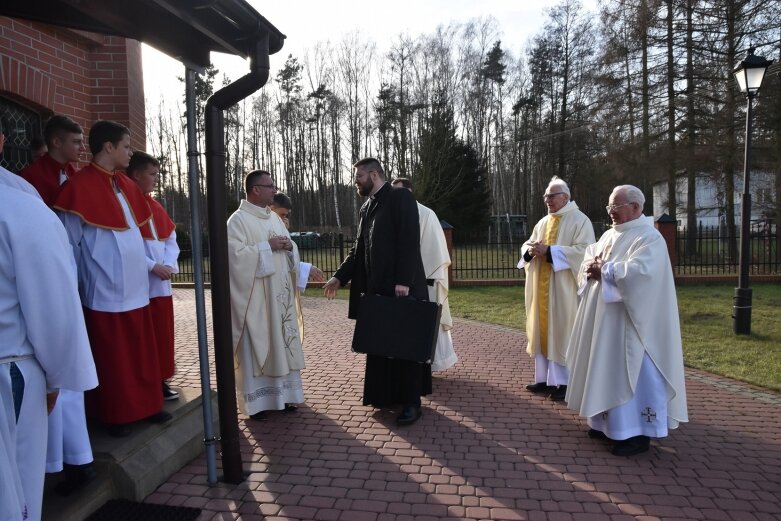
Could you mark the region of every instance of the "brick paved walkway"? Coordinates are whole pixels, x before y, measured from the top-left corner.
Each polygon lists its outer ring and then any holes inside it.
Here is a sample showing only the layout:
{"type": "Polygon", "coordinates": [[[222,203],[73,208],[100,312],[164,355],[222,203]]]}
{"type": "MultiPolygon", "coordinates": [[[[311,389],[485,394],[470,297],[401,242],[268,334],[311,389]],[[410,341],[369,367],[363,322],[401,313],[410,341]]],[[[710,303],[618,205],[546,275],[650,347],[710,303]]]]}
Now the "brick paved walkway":
{"type": "MultiPolygon", "coordinates": [[[[412,427],[397,428],[392,413],[361,406],[363,357],[349,351],[353,323],[346,319],[346,302],[304,298],[307,367],[304,374],[306,404],[294,413],[274,413],[268,422],[248,422],[240,414],[244,467],[249,479],[238,485],[206,486],[204,457],[194,460],[148,497],[146,501],[203,508],[200,520],[301,520],[420,521],[449,519],[585,521],[610,520],[781,520],[781,395],[699,371],[687,370],[690,421],[644,454],[631,458],[612,457],[603,443],[586,437],[586,424],[567,408],[522,390],[532,377],[533,365],[524,351],[525,337],[521,331],[457,319],[453,336],[460,363],[435,377],[433,394],[424,401],[424,417],[412,427]]],[[[176,289],[178,385],[198,386],[193,291],[176,289]]]]}

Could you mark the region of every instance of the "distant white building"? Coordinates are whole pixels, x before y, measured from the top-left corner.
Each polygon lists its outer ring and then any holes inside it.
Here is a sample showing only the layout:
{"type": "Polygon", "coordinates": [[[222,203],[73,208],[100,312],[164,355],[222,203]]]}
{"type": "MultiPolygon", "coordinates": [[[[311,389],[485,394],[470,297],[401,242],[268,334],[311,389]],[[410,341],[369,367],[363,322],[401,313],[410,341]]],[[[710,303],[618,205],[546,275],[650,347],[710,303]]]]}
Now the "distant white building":
{"type": "MultiPolygon", "coordinates": [[[[698,226],[714,227],[724,223],[724,218],[726,209],[723,182],[707,175],[700,174],[696,178],[696,191],[695,195],[697,222],[698,226]]],[[[751,221],[761,219],[768,213],[773,211],[776,199],[775,192],[775,173],[766,171],[751,171],[750,186],[752,201],[751,221]]],[[[685,174],[680,174],[677,179],[676,200],[676,217],[681,227],[686,226],[687,220],[687,210],[688,182],[685,174]]],[[[669,215],[669,207],[668,186],[666,181],[660,181],[653,185],[654,216],[658,217],[665,213],[669,215]]],[[[741,200],[743,192],[743,172],[734,175],[734,216],[736,225],[740,222],[741,200]]]]}

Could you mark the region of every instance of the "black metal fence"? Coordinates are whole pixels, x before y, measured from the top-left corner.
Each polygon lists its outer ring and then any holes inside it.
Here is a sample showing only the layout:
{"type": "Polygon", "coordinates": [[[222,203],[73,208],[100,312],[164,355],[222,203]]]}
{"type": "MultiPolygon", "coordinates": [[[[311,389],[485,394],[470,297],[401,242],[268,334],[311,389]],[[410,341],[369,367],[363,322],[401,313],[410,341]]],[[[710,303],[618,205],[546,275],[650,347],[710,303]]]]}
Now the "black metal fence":
{"type": "MultiPolygon", "coordinates": [[[[740,233],[739,229],[733,234],[729,234],[726,226],[705,226],[699,225],[691,235],[685,227],[679,228],[676,238],[677,261],[676,266],[676,273],[682,275],[706,275],[739,274],[739,253],[740,233]]],[[[775,220],[766,219],[750,222],[750,256],[749,265],[751,274],[778,274],[780,270],[779,241],[775,220]]]]}
{"type": "MultiPolygon", "coordinates": [[[[459,233],[456,229],[453,234],[454,250],[452,254],[453,277],[457,280],[486,280],[523,279],[523,271],[516,268],[520,256],[521,247],[526,238],[504,238],[500,241],[486,233],[459,233]]],[[[739,270],[739,234],[730,236],[725,227],[699,226],[691,237],[685,228],[680,228],[676,235],[676,263],[675,270],[678,275],[714,275],[737,274],[739,270]]],[[[355,239],[336,233],[293,236],[299,247],[301,259],[318,267],[329,277],[338,268],[355,239]]],[[[775,222],[765,220],[751,223],[751,258],[750,265],[752,274],[779,274],[781,270],[779,251],[779,240],[775,222]]],[[[174,277],[174,282],[193,282],[192,252],[182,250],[179,260],[180,273],[174,277]]],[[[210,266],[207,248],[204,252],[204,278],[207,283],[210,279],[210,266]]],[[[597,238],[608,226],[603,223],[594,223],[597,238]]]]}

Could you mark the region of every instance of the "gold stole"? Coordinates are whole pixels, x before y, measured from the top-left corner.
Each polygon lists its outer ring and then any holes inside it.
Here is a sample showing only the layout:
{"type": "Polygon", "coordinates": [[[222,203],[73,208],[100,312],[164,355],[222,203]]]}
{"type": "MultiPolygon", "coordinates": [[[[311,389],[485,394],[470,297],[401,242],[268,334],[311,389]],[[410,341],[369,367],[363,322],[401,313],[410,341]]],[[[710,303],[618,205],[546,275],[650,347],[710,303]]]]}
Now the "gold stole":
{"type": "MultiPolygon", "coordinates": [[[[553,272],[551,264],[546,261],[546,259],[540,258],[540,264],[537,291],[538,295],[539,331],[540,338],[541,354],[546,357],[548,353],[548,328],[549,304],[550,280],[553,272]]],[[[550,215],[545,230],[543,242],[549,246],[555,244],[561,218],[561,215],[550,215]]]]}

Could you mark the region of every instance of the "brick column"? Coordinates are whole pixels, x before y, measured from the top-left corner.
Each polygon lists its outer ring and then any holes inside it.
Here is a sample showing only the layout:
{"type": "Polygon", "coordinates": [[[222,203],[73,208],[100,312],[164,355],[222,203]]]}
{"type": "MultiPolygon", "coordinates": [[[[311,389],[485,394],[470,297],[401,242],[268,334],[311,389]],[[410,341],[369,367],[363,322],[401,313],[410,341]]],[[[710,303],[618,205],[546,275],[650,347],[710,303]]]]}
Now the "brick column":
{"type": "Polygon", "coordinates": [[[664,238],[667,247],[671,265],[674,271],[677,261],[677,243],[676,239],[677,235],[677,220],[666,214],[664,214],[655,221],[655,226],[664,238]]]}
{"type": "Polygon", "coordinates": [[[454,228],[450,224],[443,220],[439,220],[442,227],[446,240],[448,252],[451,260],[451,264],[448,268],[448,285],[450,286],[453,280],[452,269],[453,271],[454,252],[452,234],[454,228]]]}

